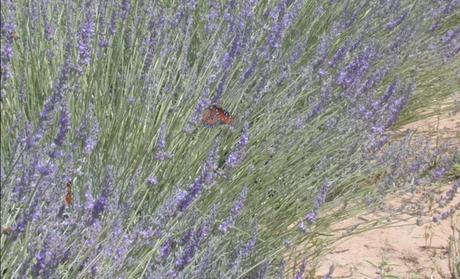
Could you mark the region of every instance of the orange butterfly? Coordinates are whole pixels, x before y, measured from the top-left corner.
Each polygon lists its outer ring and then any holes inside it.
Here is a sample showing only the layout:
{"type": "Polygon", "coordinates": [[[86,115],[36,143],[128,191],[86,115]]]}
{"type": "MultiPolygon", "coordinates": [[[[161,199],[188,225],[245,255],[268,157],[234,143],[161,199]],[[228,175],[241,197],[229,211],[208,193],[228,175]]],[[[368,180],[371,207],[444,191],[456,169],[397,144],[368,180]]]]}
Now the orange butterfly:
{"type": "Polygon", "coordinates": [[[69,207],[73,204],[74,198],[72,188],[73,185],[72,180],[69,180],[66,185],[66,194],[64,200],[66,206],[69,207]]]}
{"type": "Polygon", "coordinates": [[[9,226],[7,227],[2,227],[1,230],[1,234],[3,234],[7,235],[13,232],[13,228],[9,226]]]}
{"type": "Polygon", "coordinates": [[[236,118],[226,111],[220,107],[216,105],[212,105],[205,110],[204,111],[202,117],[202,121],[205,126],[212,127],[222,124],[230,125],[234,125],[236,122],[236,118]]]}
{"type": "Polygon", "coordinates": [[[14,40],[20,39],[19,38],[19,33],[16,31],[14,31],[11,35],[14,40]]]}

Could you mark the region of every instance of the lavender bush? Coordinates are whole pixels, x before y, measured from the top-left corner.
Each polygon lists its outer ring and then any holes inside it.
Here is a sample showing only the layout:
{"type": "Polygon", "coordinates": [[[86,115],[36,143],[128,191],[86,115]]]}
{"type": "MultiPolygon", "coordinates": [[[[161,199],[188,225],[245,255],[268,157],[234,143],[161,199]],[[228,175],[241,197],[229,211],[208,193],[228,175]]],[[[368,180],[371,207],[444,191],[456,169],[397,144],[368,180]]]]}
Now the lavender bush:
{"type": "Polygon", "coordinates": [[[419,143],[412,133],[394,134],[399,124],[412,120],[414,110],[455,93],[460,66],[460,1],[220,1],[62,1],[1,0],[1,131],[1,274],[6,278],[236,278],[313,277],[315,259],[329,241],[322,236],[331,224],[380,200],[391,189],[412,189],[447,175],[454,163],[444,150],[419,143]],[[203,112],[212,104],[223,107],[238,119],[236,126],[206,127],[200,122],[203,112]],[[285,259],[301,243],[303,264],[299,269],[285,259]]]}

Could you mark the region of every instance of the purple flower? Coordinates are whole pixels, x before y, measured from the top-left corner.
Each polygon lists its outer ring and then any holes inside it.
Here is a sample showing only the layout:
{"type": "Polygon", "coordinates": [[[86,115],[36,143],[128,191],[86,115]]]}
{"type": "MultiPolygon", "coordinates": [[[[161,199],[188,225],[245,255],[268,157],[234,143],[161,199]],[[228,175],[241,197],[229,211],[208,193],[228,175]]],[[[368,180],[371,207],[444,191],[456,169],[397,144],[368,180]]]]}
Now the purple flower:
{"type": "Polygon", "coordinates": [[[163,123],[160,128],[159,135],[155,149],[156,149],[155,158],[157,160],[162,161],[172,159],[173,155],[166,151],[166,136],[167,128],[166,123],[163,123]]]}
{"type": "Polygon", "coordinates": [[[247,197],[248,191],[248,187],[245,186],[239,196],[239,197],[232,207],[230,216],[229,216],[220,224],[218,228],[222,233],[226,234],[228,231],[230,227],[234,226],[236,220],[241,213],[242,210],[244,206],[244,203],[247,197]]]}
{"type": "Polygon", "coordinates": [[[96,276],[99,272],[99,268],[97,264],[98,263],[93,263],[91,266],[90,271],[92,276],[96,276]]]}
{"type": "Polygon", "coordinates": [[[246,69],[246,70],[240,77],[240,82],[242,83],[244,82],[253,75],[254,72],[258,63],[257,59],[254,59],[250,66],[246,69]]]}
{"type": "Polygon", "coordinates": [[[217,211],[217,207],[214,206],[211,213],[211,216],[196,228],[193,233],[189,234],[189,241],[187,241],[185,249],[183,250],[181,254],[175,262],[176,270],[182,270],[190,263],[191,263],[196,254],[199,250],[205,239],[209,236],[212,226],[214,225],[217,211]]]}
{"type": "Polygon", "coordinates": [[[208,6],[209,11],[208,13],[201,16],[206,18],[205,23],[205,30],[208,34],[212,34],[213,33],[217,30],[218,26],[217,21],[220,16],[218,4],[212,1],[209,1],[209,8],[208,6]]]}
{"type": "Polygon", "coordinates": [[[386,104],[389,99],[394,95],[399,88],[400,85],[398,81],[394,81],[387,89],[383,95],[380,101],[380,104],[386,104]]]}
{"type": "Polygon", "coordinates": [[[302,219],[298,225],[298,229],[302,232],[305,233],[307,232],[307,228],[303,220],[302,219]]]}
{"type": "Polygon", "coordinates": [[[327,194],[329,193],[332,188],[333,188],[334,184],[328,181],[330,180],[326,179],[325,179],[323,183],[323,185],[319,193],[316,195],[314,205],[315,210],[319,210],[322,206],[325,203],[327,194]]]}
{"type": "Polygon", "coordinates": [[[241,253],[239,255],[243,258],[245,258],[249,256],[250,254],[254,249],[257,242],[258,236],[258,226],[256,225],[253,233],[251,238],[246,244],[240,252],[241,253]]]}
{"type": "Polygon", "coordinates": [[[45,278],[52,278],[59,264],[63,262],[66,258],[68,256],[62,246],[67,237],[60,232],[54,231],[47,231],[41,250],[35,253],[35,257],[36,263],[32,267],[32,275],[45,278]]]}
{"type": "MultiPolygon", "coordinates": [[[[329,90],[327,90],[319,97],[321,98],[318,103],[314,104],[310,111],[308,113],[306,121],[307,123],[310,122],[318,116],[322,112],[326,109],[329,102],[331,98],[331,95],[329,90]]],[[[302,126],[301,124],[300,127],[302,126]]]]}
{"type": "Polygon", "coordinates": [[[93,203],[90,210],[91,210],[91,216],[87,223],[87,226],[92,225],[96,222],[99,222],[102,214],[108,205],[109,199],[112,192],[115,188],[115,184],[113,171],[113,167],[109,165],[108,169],[108,173],[105,179],[100,197],[93,203]]]}
{"type": "Polygon", "coordinates": [[[55,149],[49,152],[49,154],[50,158],[55,159],[61,158],[65,155],[64,154],[63,150],[55,149]]]}
{"type": "Polygon", "coordinates": [[[44,163],[40,163],[42,164],[38,164],[36,168],[38,172],[39,173],[44,176],[46,176],[50,174],[51,174],[52,170],[51,171],[50,163],[46,164],[44,163]]]}
{"type": "Polygon", "coordinates": [[[16,24],[15,26],[16,18],[16,12],[15,1],[7,0],[1,3],[3,7],[3,4],[6,8],[7,14],[6,21],[2,14],[2,18],[1,20],[2,24],[1,28],[2,34],[5,34],[5,41],[2,40],[2,47],[0,60],[1,64],[1,68],[0,79],[2,83],[2,88],[4,87],[4,83],[12,77],[11,68],[11,64],[13,59],[14,53],[13,45],[14,43],[14,37],[13,35],[16,31],[16,24]]]}
{"type": "Polygon", "coordinates": [[[158,181],[156,176],[154,175],[150,175],[147,179],[147,183],[149,186],[153,186],[158,184],[158,181]]]}
{"type": "Polygon", "coordinates": [[[216,171],[218,167],[219,153],[221,138],[217,137],[215,141],[209,152],[205,162],[202,168],[200,176],[206,186],[210,186],[214,183],[217,176],[217,175],[216,171]]]}
{"type": "Polygon", "coordinates": [[[237,56],[241,54],[242,48],[241,40],[239,34],[236,34],[232,42],[232,44],[230,50],[226,53],[225,54],[223,59],[222,66],[224,70],[224,73],[228,71],[232,65],[233,61],[235,60],[237,56]]]}
{"type": "Polygon", "coordinates": [[[234,0],[229,0],[226,4],[224,12],[223,17],[226,23],[228,24],[229,28],[229,32],[233,33],[236,31],[235,28],[237,26],[236,22],[238,18],[236,10],[237,10],[237,2],[234,0]]]}
{"type": "Polygon", "coordinates": [[[457,32],[451,29],[447,31],[446,32],[441,38],[442,42],[445,44],[449,43],[453,38],[454,40],[454,38],[458,32],[457,30],[457,32]]]}
{"type": "Polygon", "coordinates": [[[116,9],[115,11],[115,7],[112,12],[111,17],[109,28],[109,34],[113,36],[116,33],[117,29],[117,25],[118,13],[116,9]]]}
{"type": "Polygon", "coordinates": [[[173,241],[171,238],[169,238],[161,245],[160,250],[160,258],[163,260],[167,258],[170,254],[172,249],[173,241]]]}
{"type": "Polygon", "coordinates": [[[328,273],[323,276],[323,279],[331,279],[332,277],[332,275],[335,269],[335,265],[331,265],[329,268],[329,269],[328,273]]]}
{"type": "Polygon", "coordinates": [[[460,27],[457,28],[448,30],[441,38],[441,40],[444,45],[444,51],[443,49],[445,61],[447,61],[449,57],[454,57],[460,50],[460,38],[459,40],[458,36],[460,33],[460,27]]]}
{"type": "Polygon", "coordinates": [[[265,260],[261,267],[260,268],[257,274],[257,275],[256,279],[261,279],[266,278],[269,266],[269,264],[270,264],[268,260],[265,260]]]}
{"type": "Polygon", "coordinates": [[[13,56],[13,46],[11,45],[6,45],[4,49],[3,55],[4,54],[6,62],[7,61],[12,60],[13,56]]]}
{"type": "Polygon", "coordinates": [[[345,44],[339,48],[336,52],[332,58],[328,63],[330,67],[335,67],[345,55],[348,50],[346,49],[348,48],[347,44],[345,44]]]}
{"type": "Polygon", "coordinates": [[[42,270],[46,268],[46,263],[47,253],[46,248],[48,247],[44,247],[43,249],[38,252],[35,256],[36,263],[32,266],[32,273],[36,276],[38,276],[42,271],[42,270]]]}
{"type": "Polygon", "coordinates": [[[308,223],[311,224],[315,223],[317,220],[318,216],[317,212],[313,211],[312,211],[308,213],[305,218],[308,223]]]}
{"type": "Polygon", "coordinates": [[[62,107],[61,114],[59,123],[60,127],[59,132],[54,142],[58,147],[62,146],[64,143],[65,138],[67,134],[70,129],[70,113],[66,104],[62,107]]]}
{"type": "Polygon", "coordinates": [[[217,176],[216,170],[218,166],[217,164],[219,157],[219,153],[220,139],[218,138],[215,142],[208,154],[208,156],[202,168],[201,173],[193,182],[191,186],[190,185],[187,191],[187,194],[181,202],[179,206],[179,210],[183,211],[189,207],[192,202],[198,198],[201,194],[205,186],[212,186],[214,183],[217,176]]]}
{"type": "Polygon", "coordinates": [[[45,24],[45,37],[47,41],[53,41],[55,37],[56,32],[56,28],[50,23],[46,17],[44,18],[45,24]]]}
{"type": "Polygon", "coordinates": [[[451,214],[450,215],[450,211],[444,211],[446,212],[442,212],[440,215],[440,219],[443,220],[447,219],[451,214]]]}
{"type": "Polygon", "coordinates": [[[207,273],[208,275],[209,273],[209,271],[208,271],[211,261],[214,257],[214,254],[211,248],[211,244],[209,244],[206,250],[205,254],[203,258],[199,264],[199,267],[194,276],[194,278],[205,278],[207,273]]]}
{"type": "Polygon", "coordinates": [[[305,258],[304,258],[301,265],[299,269],[296,273],[295,275],[295,279],[301,279],[306,278],[302,276],[305,274],[306,268],[307,259],[305,258]]]}
{"type": "Polygon", "coordinates": [[[344,87],[348,87],[354,84],[359,79],[364,76],[366,72],[367,72],[371,65],[372,60],[375,55],[374,51],[372,49],[368,49],[358,57],[351,62],[345,69],[341,70],[336,80],[336,83],[344,87]]]}
{"type": "Polygon", "coordinates": [[[448,16],[449,15],[457,9],[460,5],[460,1],[453,0],[451,1],[444,1],[447,3],[445,7],[442,11],[442,15],[444,16],[448,16]]]}
{"type": "Polygon", "coordinates": [[[252,236],[245,245],[239,245],[236,256],[231,265],[231,273],[236,275],[240,268],[241,262],[243,259],[247,258],[254,249],[257,242],[258,236],[258,227],[256,223],[255,225],[254,231],[252,235],[252,236]]]}
{"type": "Polygon", "coordinates": [[[438,167],[440,168],[436,168],[433,172],[433,177],[436,181],[437,180],[444,176],[444,175],[447,171],[446,168],[442,167],[438,167]]]}
{"type": "Polygon", "coordinates": [[[408,12],[406,12],[398,18],[390,22],[386,25],[386,29],[388,30],[392,30],[398,26],[398,25],[402,23],[408,14],[408,12]]]}
{"type": "Polygon", "coordinates": [[[244,159],[246,150],[249,143],[249,124],[247,121],[244,125],[242,133],[238,143],[236,146],[228,156],[225,163],[227,167],[233,168],[239,167],[244,159]]]}
{"type": "Polygon", "coordinates": [[[247,21],[252,18],[254,17],[254,10],[256,6],[258,1],[256,0],[247,0],[249,1],[245,1],[245,4],[242,11],[241,12],[242,17],[246,19],[247,21]]]}
{"type": "Polygon", "coordinates": [[[91,5],[91,1],[86,4],[86,15],[85,20],[81,28],[80,35],[80,40],[78,44],[79,60],[79,70],[80,74],[84,72],[85,68],[89,65],[91,61],[92,51],[92,41],[95,34],[95,20],[94,9],[91,5]]]}
{"type": "Polygon", "coordinates": [[[439,206],[442,207],[443,207],[453,200],[460,187],[460,178],[458,178],[455,183],[453,183],[452,187],[447,191],[446,195],[442,196],[438,202],[439,206]]]}
{"type": "Polygon", "coordinates": [[[436,223],[442,220],[445,220],[450,217],[453,216],[456,211],[460,210],[460,202],[455,205],[455,206],[450,208],[449,210],[441,212],[441,213],[432,217],[432,221],[436,223]]]}
{"type": "Polygon", "coordinates": [[[283,1],[278,4],[277,9],[272,11],[272,16],[275,22],[272,27],[268,36],[268,47],[265,52],[267,58],[269,57],[269,53],[274,50],[280,48],[285,32],[294,22],[298,14],[302,8],[306,1],[295,1],[289,8],[289,10],[286,10],[287,6],[283,1]],[[280,18],[278,17],[283,16],[280,18]]]}
{"type": "Polygon", "coordinates": [[[156,32],[153,31],[155,27],[153,27],[151,32],[150,33],[149,38],[147,44],[147,49],[146,56],[143,67],[141,76],[143,77],[143,81],[145,78],[149,70],[151,65],[154,60],[154,51],[157,43],[156,32]]]}
{"type": "Polygon", "coordinates": [[[43,137],[45,133],[50,127],[55,111],[56,106],[61,103],[65,96],[64,94],[67,89],[67,83],[70,77],[70,73],[71,57],[70,53],[71,51],[71,45],[69,42],[66,46],[66,59],[62,67],[60,72],[60,76],[57,82],[53,87],[53,94],[47,98],[40,114],[40,119],[39,124],[36,130],[33,135],[29,138],[28,143],[28,148],[35,146],[40,142],[43,137]]]}
{"type": "Polygon", "coordinates": [[[200,99],[196,107],[192,117],[187,123],[185,129],[184,127],[184,132],[188,134],[190,134],[194,131],[195,127],[200,121],[202,116],[202,112],[211,105],[211,101],[209,97],[209,89],[210,88],[206,87],[203,92],[203,94],[200,99]]]}
{"type": "Polygon", "coordinates": [[[84,145],[84,153],[88,155],[90,155],[96,146],[97,144],[100,131],[99,124],[99,123],[94,115],[94,121],[90,132],[88,136],[86,137],[84,145]]]}
{"type": "Polygon", "coordinates": [[[121,12],[121,17],[124,22],[128,17],[130,13],[131,9],[131,5],[130,0],[124,0],[122,1],[121,12]]]}

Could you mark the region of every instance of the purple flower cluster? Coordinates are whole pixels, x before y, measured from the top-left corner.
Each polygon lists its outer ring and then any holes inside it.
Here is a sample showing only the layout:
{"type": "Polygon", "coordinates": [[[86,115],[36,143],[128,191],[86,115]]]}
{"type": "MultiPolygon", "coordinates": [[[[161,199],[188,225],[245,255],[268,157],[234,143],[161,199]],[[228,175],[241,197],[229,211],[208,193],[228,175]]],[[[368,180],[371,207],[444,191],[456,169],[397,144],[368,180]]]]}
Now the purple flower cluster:
{"type": "Polygon", "coordinates": [[[241,261],[250,256],[250,255],[253,251],[255,248],[257,242],[258,236],[258,231],[259,229],[257,223],[256,225],[255,223],[253,232],[251,238],[244,244],[240,243],[239,248],[236,252],[236,255],[234,259],[231,264],[231,274],[235,275],[239,272],[241,264],[241,261]]]}
{"type": "Polygon", "coordinates": [[[231,151],[226,160],[225,165],[231,168],[235,168],[239,166],[243,161],[245,157],[245,153],[247,148],[247,146],[249,143],[249,123],[245,122],[242,133],[238,143],[237,144],[235,148],[231,151]]]}
{"type": "Polygon", "coordinates": [[[242,210],[244,206],[244,203],[247,197],[248,193],[248,187],[244,187],[238,199],[232,207],[230,215],[220,224],[218,228],[222,233],[226,234],[232,226],[234,226],[236,220],[241,213],[242,210]]]}
{"type": "Polygon", "coordinates": [[[460,188],[460,178],[456,178],[458,179],[453,183],[452,187],[448,190],[446,194],[442,196],[441,197],[438,201],[438,203],[439,207],[443,208],[444,207],[452,201],[457,193],[459,188],[460,188]]]}
{"type": "Polygon", "coordinates": [[[14,41],[18,35],[18,31],[16,25],[16,8],[15,1],[9,0],[2,2],[2,6],[5,6],[7,14],[6,19],[2,16],[1,32],[2,36],[2,43],[0,60],[1,62],[1,66],[0,79],[2,84],[1,89],[5,88],[4,87],[4,83],[8,80],[12,78],[12,62],[14,55],[14,41]]]}
{"type": "Polygon", "coordinates": [[[167,128],[166,123],[163,123],[160,128],[158,141],[157,141],[155,157],[156,160],[162,161],[172,159],[173,155],[166,151],[166,136],[167,128]]]}
{"type": "Polygon", "coordinates": [[[432,217],[432,221],[436,223],[442,221],[440,220],[445,220],[452,216],[458,211],[460,210],[460,202],[456,204],[457,205],[451,207],[450,209],[443,211],[439,214],[435,215],[432,217]]]}
{"type": "MultiPolygon", "coordinates": [[[[334,183],[326,179],[323,183],[319,193],[316,194],[313,206],[314,206],[313,210],[308,213],[305,217],[305,219],[308,223],[309,224],[313,224],[317,221],[320,208],[323,206],[326,201],[326,198],[328,194],[334,187],[334,183]]],[[[304,228],[305,225],[302,220],[300,227],[299,227],[302,231],[306,231],[305,226],[304,228]]]]}
{"type": "Polygon", "coordinates": [[[84,72],[86,67],[91,63],[91,59],[93,50],[93,39],[96,32],[95,16],[93,8],[91,6],[92,1],[88,1],[86,5],[86,15],[85,20],[81,26],[80,37],[78,44],[79,62],[78,68],[80,75],[84,72]]]}
{"type": "Polygon", "coordinates": [[[177,271],[183,270],[187,265],[191,263],[196,254],[199,250],[205,239],[209,237],[210,233],[215,222],[216,214],[216,208],[214,208],[211,213],[211,216],[200,225],[197,228],[194,232],[190,232],[190,234],[185,242],[185,247],[182,252],[176,260],[175,263],[175,267],[177,271]]]}
{"type": "Polygon", "coordinates": [[[90,209],[91,213],[89,218],[87,222],[87,225],[92,225],[96,222],[100,222],[100,219],[104,211],[107,207],[109,202],[109,197],[111,193],[115,188],[114,182],[115,184],[114,178],[113,169],[109,167],[107,176],[103,186],[102,191],[99,198],[92,203],[92,205],[90,205],[90,209]]]}
{"type": "Polygon", "coordinates": [[[188,188],[185,195],[181,195],[176,199],[179,201],[178,208],[179,211],[183,211],[187,209],[191,204],[195,200],[201,195],[205,187],[209,187],[213,185],[216,181],[217,175],[216,171],[218,166],[217,162],[219,154],[220,141],[221,140],[217,139],[214,144],[211,148],[209,152],[206,160],[203,166],[202,165],[201,173],[188,188]]]}
{"type": "Polygon", "coordinates": [[[306,271],[307,259],[305,258],[303,259],[298,271],[296,271],[295,276],[294,278],[297,279],[302,279],[306,278],[304,276],[306,271]]]}

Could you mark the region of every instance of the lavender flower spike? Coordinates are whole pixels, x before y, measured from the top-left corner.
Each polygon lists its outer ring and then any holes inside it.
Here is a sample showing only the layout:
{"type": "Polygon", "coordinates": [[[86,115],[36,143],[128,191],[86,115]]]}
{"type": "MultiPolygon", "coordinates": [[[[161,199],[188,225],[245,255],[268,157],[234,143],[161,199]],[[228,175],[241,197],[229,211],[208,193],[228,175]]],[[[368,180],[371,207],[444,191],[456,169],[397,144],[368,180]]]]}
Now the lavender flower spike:
{"type": "Polygon", "coordinates": [[[158,180],[156,176],[155,175],[151,175],[147,178],[147,182],[146,180],[148,186],[153,186],[158,184],[158,180]]]}
{"type": "Polygon", "coordinates": [[[240,247],[235,259],[234,260],[232,264],[231,272],[234,276],[238,272],[240,268],[241,262],[243,259],[248,257],[254,249],[258,238],[258,226],[259,225],[255,224],[255,228],[251,238],[244,246],[240,247]]]}
{"type": "Polygon", "coordinates": [[[92,225],[96,222],[100,220],[102,214],[105,210],[108,205],[110,195],[115,188],[115,183],[113,171],[113,167],[109,165],[108,169],[108,173],[105,180],[102,191],[99,198],[92,204],[91,212],[91,216],[87,223],[87,225],[92,225]]]}
{"type": "Polygon", "coordinates": [[[231,152],[226,160],[225,165],[231,168],[234,168],[240,166],[243,161],[245,157],[245,154],[246,148],[249,142],[249,124],[247,121],[244,125],[243,131],[239,141],[235,149],[231,152]]]}
{"type": "Polygon", "coordinates": [[[225,234],[228,232],[229,228],[233,226],[234,225],[236,220],[241,213],[242,210],[244,206],[244,203],[247,197],[248,191],[248,187],[245,186],[240,194],[239,198],[238,199],[233,206],[231,210],[231,214],[220,224],[218,228],[221,232],[225,234]]]}
{"type": "Polygon", "coordinates": [[[160,128],[159,137],[157,142],[156,147],[155,159],[161,161],[172,159],[173,155],[167,152],[166,149],[166,132],[167,128],[166,123],[163,123],[160,128]]]}
{"type": "Polygon", "coordinates": [[[100,131],[99,124],[95,116],[93,117],[95,117],[93,125],[91,131],[88,136],[85,140],[84,151],[85,154],[91,154],[97,144],[100,131]]]}
{"type": "Polygon", "coordinates": [[[79,69],[80,75],[90,63],[92,54],[92,41],[95,34],[95,19],[94,10],[91,6],[91,2],[87,2],[86,7],[86,18],[81,30],[80,35],[80,41],[78,45],[79,57],[79,69]]]}
{"type": "Polygon", "coordinates": [[[65,138],[67,134],[70,129],[70,113],[68,109],[67,105],[63,105],[60,118],[60,127],[59,132],[54,142],[57,146],[62,146],[64,143],[65,138]]]}

